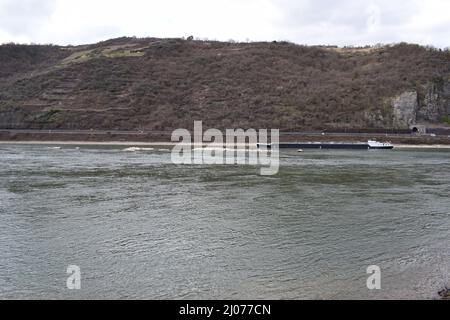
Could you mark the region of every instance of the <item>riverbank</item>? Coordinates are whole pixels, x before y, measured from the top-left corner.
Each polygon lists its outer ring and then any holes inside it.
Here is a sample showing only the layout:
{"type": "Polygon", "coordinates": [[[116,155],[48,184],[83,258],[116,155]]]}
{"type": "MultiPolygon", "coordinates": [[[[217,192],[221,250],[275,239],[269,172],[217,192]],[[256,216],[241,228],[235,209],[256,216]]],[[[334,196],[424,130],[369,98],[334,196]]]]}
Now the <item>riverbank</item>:
{"type": "MultiPolygon", "coordinates": [[[[0,132],[0,143],[21,143],[62,144],[125,145],[173,145],[170,132],[161,132],[109,131],[52,131],[30,130],[4,130],[0,132]]],[[[369,140],[376,140],[380,142],[389,142],[400,148],[414,147],[427,148],[445,148],[450,147],[450,137],[442,135],[440,136],[422,135],[402,134],[362,133],[328,133],[296,132],[292,133],[286,132],[280,132],[280,142],[345,142],[349,143],[366,142],[369,140]]]]}
{"type": "MultiPolygon", "coordinates": [[[[145,147],[160,146],[171,147],[177,144],[176,142],[165,142],[167,141],[153,142],[129,141],[49,141],[42,140],[26,141],[4,141],[0,140],[0,145],[41,145],[62,146],[66,145],[89,146],[139,146],[145,147]]],[[[440,144],[394,144],[395,149],[450,149],[450,145],[440,144]]],[[[192,145],[196,146],[195,144],[192,145]]]]}
{"type": "Polygon", "coordinates": [[[444,145],[440,144],[432,145],[426,145],[418,144],[420,145],[409,144],[411,145],[403,144],[394,144],[395,149],[450,149],[450,145],[444,145]]]}
{"type": "Polygon", "coordinates": [[[70,145],[103,146],[173,146],[176,144],[172,142],[150,142],[128,141],[49,141],[42,140],[36,141],[38,140],[30,141],[4,141],[0,140],[0,145],[53,145],[58,145],[62,146],[66,145],[70,145]]]}

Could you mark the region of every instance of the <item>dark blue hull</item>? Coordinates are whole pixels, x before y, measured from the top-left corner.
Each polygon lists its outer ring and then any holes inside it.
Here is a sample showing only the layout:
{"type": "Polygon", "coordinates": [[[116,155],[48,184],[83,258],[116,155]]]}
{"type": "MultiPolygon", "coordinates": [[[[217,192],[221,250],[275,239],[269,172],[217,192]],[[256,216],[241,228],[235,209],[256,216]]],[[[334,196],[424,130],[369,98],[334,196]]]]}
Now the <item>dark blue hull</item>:
{"type": "MultiPolygon", "coordinates": [[[[381,149],[386,149],[386,150],[395,148],[392,146],[372,147],[368,144],[364,143],[279,143],[279,149],[337,149],[358,150],[381,149]]],[[[273,146],[270,144],[266,145],[269,149],[273,146]]],[[[258,144],[258,149],[263,145],[258,144]]]]}

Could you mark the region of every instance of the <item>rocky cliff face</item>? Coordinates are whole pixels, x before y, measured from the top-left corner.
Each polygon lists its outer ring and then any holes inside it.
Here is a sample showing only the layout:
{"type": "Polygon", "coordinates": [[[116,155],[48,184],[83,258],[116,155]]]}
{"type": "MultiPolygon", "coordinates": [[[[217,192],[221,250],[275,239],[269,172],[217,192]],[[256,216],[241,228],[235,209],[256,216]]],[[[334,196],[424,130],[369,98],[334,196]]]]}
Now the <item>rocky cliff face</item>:
{"type": "Polygon", "coordinates": [[[409,128],[409,126],[415,123],[417,118],[418,102],[418,95],[416,91],[409,92],[405,92],[393,100],[392,104],[394,119],[394,126],[400,128],[409,128]]]}
{"type": "Polygon", "coordinates": [[[418,119],[420,120],[434,122],[440,122],[443,116],[447,116],[450,115],[450,81],[439,81],[429,84],[426,88],[426,92],[421,107],[418,111],[418,119]]]}
{"type": "Polygon", "coordinates": [[[437,81],[431,82],[416,91],[407,91],[392,100],[393,116],[393,122],[395,126],[402,128],[408,128],[411,124],[421,123],[442,124],[444,118],[450,115],[450,81],[439,80],[437,81]]]}

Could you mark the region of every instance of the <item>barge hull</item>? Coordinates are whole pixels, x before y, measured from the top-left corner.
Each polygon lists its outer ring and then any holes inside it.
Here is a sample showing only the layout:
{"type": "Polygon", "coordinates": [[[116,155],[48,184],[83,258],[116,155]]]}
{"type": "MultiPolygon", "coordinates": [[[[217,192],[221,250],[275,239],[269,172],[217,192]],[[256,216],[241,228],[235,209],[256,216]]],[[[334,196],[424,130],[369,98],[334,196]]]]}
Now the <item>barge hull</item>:
{"type": "MultiPolygon", "coordinates": [[[[330,143],[282,143],[278,145],[279,149],[336,149],[359,150],[382,149],[388,150],[393,148],[393,146],[379,147],[372,147],[368,144],[360,143],[361,144],[355,143],[334,143],[336,144],[330,143]]],[[[271,145],[262,145],[258,144],[258,147],[265,146],[269,149],[273,146],[271,145]]]]}

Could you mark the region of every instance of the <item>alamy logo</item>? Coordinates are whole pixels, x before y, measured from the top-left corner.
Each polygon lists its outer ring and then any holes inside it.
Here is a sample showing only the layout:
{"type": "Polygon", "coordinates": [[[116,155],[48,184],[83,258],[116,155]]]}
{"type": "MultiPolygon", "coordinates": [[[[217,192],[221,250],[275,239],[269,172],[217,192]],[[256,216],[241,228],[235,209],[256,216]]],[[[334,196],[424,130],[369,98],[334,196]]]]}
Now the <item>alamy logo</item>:
{"type": "Polygon", "coordinates": [[[279,168],[279,130],[270,130],[270,142],[267,128],[258,131],[251,129],[246,130],[240,129],[227,129],[224,133],[217,129],[209,129],[203,132],[202,121],[195,121],[193,135],[187,129],[177,129],[172,133],[171,142],[178,142],[172,150],[171,157],[172,163],[177,164],[194,164],[221,165],[225,164],[232,165],[234,164],[260,166],[260,175],[277,175],[279,168]]]}
{"type": "Polygon", "coordinates": [[[81,288],[81,270],[79,266],[73,265],[71,265],[67,267],[67,272],[70,276],[67,278],[66,285],[69,290],[80,290],[81,288]]]}
{"type": "Polygon", "coordinates": [[[367,267],[367,274],[372,274],[368,277],[366,285],[369,290],[380,290],[381,288],[381,268],[378,266],[374,265],[367,267]]]}

